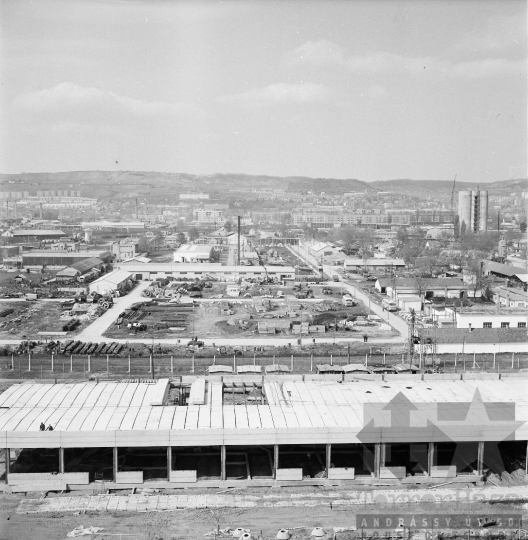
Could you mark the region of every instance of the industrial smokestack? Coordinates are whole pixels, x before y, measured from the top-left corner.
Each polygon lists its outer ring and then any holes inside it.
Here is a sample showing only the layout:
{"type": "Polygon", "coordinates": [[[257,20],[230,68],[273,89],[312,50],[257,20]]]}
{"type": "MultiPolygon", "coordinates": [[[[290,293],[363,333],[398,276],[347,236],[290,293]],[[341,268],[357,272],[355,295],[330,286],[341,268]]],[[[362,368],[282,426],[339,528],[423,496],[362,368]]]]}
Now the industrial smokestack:
{"type": "Polygon", "coordinates": [[[9,201],[6,201],[6,219],[9,219],[9,201]]]}
{"type": "Polygon", "coordinates": [[[15,200],[14,205],[14,211],[15,209],[14,215],[15,221],[17,218],[17,203],[15,200]]]}
{"type": "Polygon", "coordinates": [[[40,218],[42,221],[43,217],[43,204],[41,201],[40,206],[40,218]]]}
{"type": "Polygon", "coordinates": [[[135,213],[136,221],[139,221],[139,215],[138,204],[138,200],[136,197],[135,202],[135,213]]]}
{"type": "Polygon", "coordinates": [[[241,246],[241,217],[239,216],[237,216],[238,230],[238,266],[240,266],[241,246]]]}

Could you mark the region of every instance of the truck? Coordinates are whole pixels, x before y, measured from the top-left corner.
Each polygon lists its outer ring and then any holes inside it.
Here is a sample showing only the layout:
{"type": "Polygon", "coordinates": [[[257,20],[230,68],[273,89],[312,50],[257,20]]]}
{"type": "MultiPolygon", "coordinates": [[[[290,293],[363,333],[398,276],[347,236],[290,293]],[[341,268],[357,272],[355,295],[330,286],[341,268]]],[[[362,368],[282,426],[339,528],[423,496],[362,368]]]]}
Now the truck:
{"type": "Polygon", "coordinates": [[[28,301],[37,301],[38,297],[38,294],[34,293],[26,293],[24,297],[25,300],[28,301]]]}
{"type": "Polygon", "coordinates": [[[335,282],[339,282],[340,280],[339,275],[335,274],[332,276],[332,280],[335,282]]]}
{"type": "Polygon", "coordinates": [[[345,307],[352,307],[356,305],[356,303],[352,297],[349,295],[347,294],[342,297],[342,302],[345,307]]]}
{"type": "Polygon", "coordinates": [[[398,310],[397,304],[394,300],[388,299],[383,299],[382,304],[383,309],[389,311],[389,312],[393,312],[398,310]]]}

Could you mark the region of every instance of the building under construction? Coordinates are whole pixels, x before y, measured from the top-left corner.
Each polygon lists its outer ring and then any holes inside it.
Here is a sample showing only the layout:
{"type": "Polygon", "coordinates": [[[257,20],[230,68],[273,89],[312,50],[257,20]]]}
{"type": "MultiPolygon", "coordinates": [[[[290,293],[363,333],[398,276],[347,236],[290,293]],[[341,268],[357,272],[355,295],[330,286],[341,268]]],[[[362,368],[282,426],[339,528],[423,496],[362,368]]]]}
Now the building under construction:
{"type": "Polygon", "coordinates": [[[4,489],[13,492],[92,489],[102,482],[107,490],[147,484],[156,488],[243,485],[293,485],[477,483],[490,473],[509,473],[523,481],[526,473],[526,451],[528,436],[528,401],[525,377],[467,374],[463,375],[399,375],[366,375],[347,380],[341,376],[213,376],[174,381],[87,382],[62,384],[14,384],[0,396],[0,439],[7,456],[4,489]]]}

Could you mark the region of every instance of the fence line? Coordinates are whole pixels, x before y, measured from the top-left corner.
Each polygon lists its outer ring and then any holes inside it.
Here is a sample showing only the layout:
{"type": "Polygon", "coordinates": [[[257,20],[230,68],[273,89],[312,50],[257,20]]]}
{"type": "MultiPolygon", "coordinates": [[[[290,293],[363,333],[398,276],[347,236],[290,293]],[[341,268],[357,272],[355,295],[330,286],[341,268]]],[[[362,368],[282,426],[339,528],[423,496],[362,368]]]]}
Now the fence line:
{"type": "MultiPolygon", "coordinates": [[[[209,366],[227,365],[235,371],[238,366],[249,365],[266,367],[275,364],[285,365],[294,373],[305,373],[316,372],[318,364],[328,364],[336,366],[343,366],[349,364],[362,364],[368,366],[391,366],[409,362],[406,355],[371,354],[361,355],[279,355],[268,356],[246,355],[215,355],[208,357],[193,356],[177,357],[173,355],[155,355],[143,357],[119,357],[103,356],[99,357],[67,355],[63,356],[30,354],[6,357],[4,361],[0,361],[0,375],[8,374],[28,378],[37,378],[49,373],[62,374],[66,377],[68,373],[140,375],[161,376],[171,376],[207,373],[209,366]]],[[[508,353],[499,353],[479,354],[475,353],[459,354],[438,355],[434,367],[431,358],[425,358],[421,367],[447,373],[481,372],[486,373],[503,373],[528,369],[528,354],[508,353]]],[[[419,365],[419,358],[415,357],[412,362],[419,365]]]]}

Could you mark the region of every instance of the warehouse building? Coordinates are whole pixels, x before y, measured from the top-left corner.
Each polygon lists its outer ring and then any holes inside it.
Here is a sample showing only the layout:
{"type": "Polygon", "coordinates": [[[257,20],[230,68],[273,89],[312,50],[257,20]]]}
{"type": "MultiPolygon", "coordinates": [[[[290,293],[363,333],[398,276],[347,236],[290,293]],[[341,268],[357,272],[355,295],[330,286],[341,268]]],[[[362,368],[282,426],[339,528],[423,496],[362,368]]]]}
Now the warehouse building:
{"type": "Polygon", "coordinates": [[[18,229],[16,230],[8,231],[2,235],[11,237],[15,240],[24,241],[36,240],[40,241],[45,240],[57,240],[67,235],[61,230],[30,229],[18,229]]]}
{"type": "Polygon", "coordinates": [[[118,268],[131,272],[135,280],[154,280],[158,278],[171,277],[178,279],[206,279],[209,277],[223,281],[237,281],[240,279],[261,279],[270,278],[282,281],[295,280],[295,269],[292,267],[270,266],[265,267],[261,266],[224,266],[220,264],[210,263],[195,264],[179,263],[120,263],[115,265],[118,268]]]}
{"type": "Polygon", "coordinates": [[[132,275],[130,272],[123,270],[114,270],[114,271],[104,275],[89,284],[89,290],[92,294],[94,292],[102,295],[111,294],[117,291],[125,291],[132,287],[132,275]]]}
{"type": "Polygon", "coordinates": [[[93,276],[98,275],[103,268],[105,264],[103,261],[95,257],[93,257],[78,262],[57,272],[56,276],[57,280],[68,280],[78,278],[89,275],[93,276]]]}
{"type": "Polygon", "coordinates": [[[90,258],[97,258],[105,262],[110,262],[112,255],[110,251],[104,250],[70,251],[60,250],[34,250],[22,254],[22,263],[23,267],[37,267],[41,268],[50,267],[55,267],[62,268],[90,258]]]}
{"type": "Polygon", "coordinates": [[[213,256],[213,245],[197,244],[183,244],[173,253],[173,261],[176,263],[207,263],[211,261],[213,256]]]}
{"type": "Polygon", "coordinates": [[[6,481],[12,491],[87,489],[96,478],[104,478],[106,490],[135,487],[147,482],[158,488],[197,486],[306,484],[317,485],[392,483],[475,483],[482,479],[486,469],[497,473],[519,471],[518,462],[525,462],[528,436],[527,378],[495,376],[495,380],[457,377],[450,380],[409,375],[344,375],[310,376],[314,380],[304,380],[299,376],[251,376],[258,366],[249,366],[246,376],[212,376],[171,383],[167,381],[89,382],[74,384],[14,384],[0,395],[0,447],[6,451],[6,481]],[[40,431],[40,425],[53,427],[51,431],[40,431]]]}

